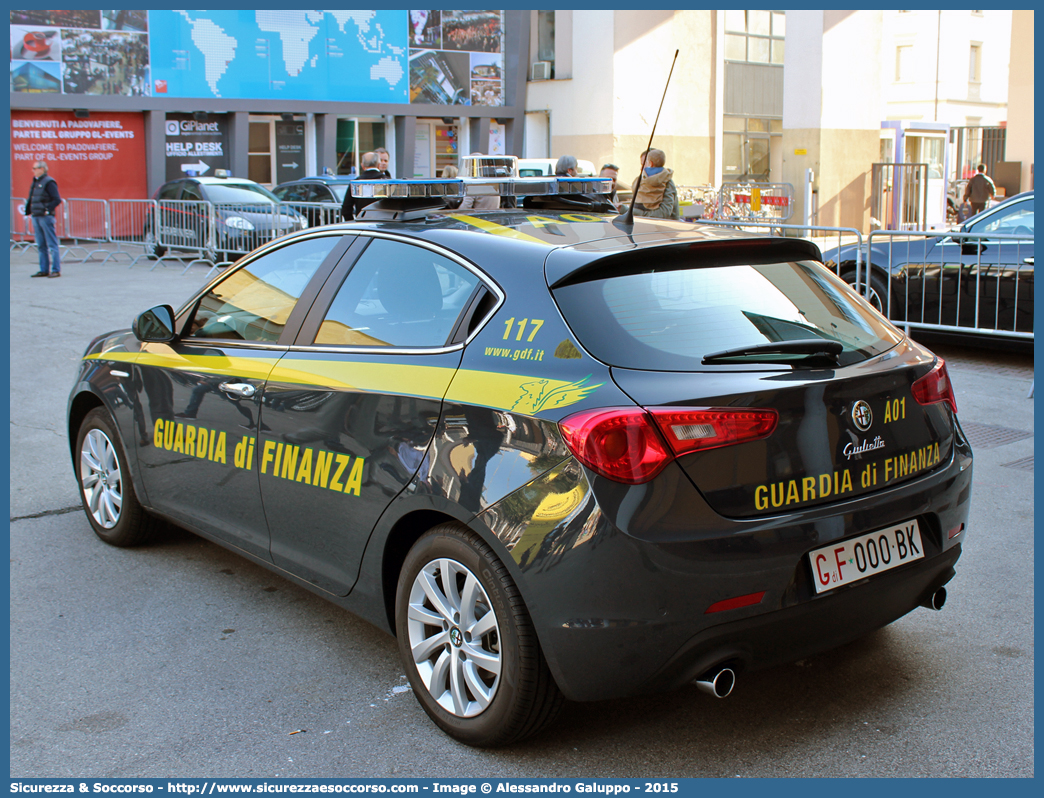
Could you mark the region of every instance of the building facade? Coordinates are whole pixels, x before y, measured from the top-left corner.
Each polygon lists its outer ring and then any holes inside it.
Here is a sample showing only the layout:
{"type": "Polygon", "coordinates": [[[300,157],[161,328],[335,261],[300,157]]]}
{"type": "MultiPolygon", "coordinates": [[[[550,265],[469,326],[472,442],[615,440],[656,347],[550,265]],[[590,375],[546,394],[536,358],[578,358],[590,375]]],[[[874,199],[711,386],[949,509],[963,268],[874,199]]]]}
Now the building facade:
{"type": "Polygon", "coordinates": [[[12,191],[17,196],[28,182],[31,161],[43,157],[62,173],[66,196],[143,197],[167,180],[222,168],[268,185],[318,173],[352,174],[362,153],[381,146],[390,151],[392,172],[397,177],[434,176],[463,152],[520,152],[526,72],[523,43],[528,41],[529,14],[516,11],[389,10],[375,11],[10,11],[12,191]]]}
{"type": "Polygon", "coordinates": [[[625,185],[634,179],[656,122],[654,146],[664,150],[678,185],[695,187],[749,180],[794,186],[793,221],[870,229],[873,164],[895,159],[942,164],[945,182],[960,155],[949,153],[950,129],[1007,125],[1008,160],[1021,162],[1023,189],[1033,184],[1033,11],[598,10],[538,11],[11,11],[12,194],[23,194],[31,160],[44,156],[61,169],[66,196],[144,198],[170,178],[222,168],[269,186],[311,173],[352,174],[362,152],[384,146],[394,177],[432,177],[470,152],[554,158],[567,153],[596,164],[615,163],[625,185]]]}

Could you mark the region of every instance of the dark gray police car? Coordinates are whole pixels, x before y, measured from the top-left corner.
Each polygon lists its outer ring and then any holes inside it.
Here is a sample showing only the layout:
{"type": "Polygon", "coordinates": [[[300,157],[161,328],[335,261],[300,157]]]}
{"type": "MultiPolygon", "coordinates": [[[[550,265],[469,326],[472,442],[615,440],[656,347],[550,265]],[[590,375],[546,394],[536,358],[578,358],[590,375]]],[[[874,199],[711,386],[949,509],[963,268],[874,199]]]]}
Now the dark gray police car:
{"type": "Polygon", "coordinates": [[[822,265],[819,249],[804,240],[760,237],[680,222],[614,219],[584,180],[502,181],[496,190],[521,194],[517,209],[470,214],[445,211],[438,195],[472,191],[458,181],[356,183],[353,192],[380,199],[358,221],[286,236],[250,254],[176,310],[161,305],[88,345],[69,402],[70,449],[88,520],[100,539],[121,547],[141,542],[163,518],[221,544],[350,610],[396,636],[415,696],[435,723],[458,740],[481,746],[508,744],[538,732],[554,719],[565,698],[584,702],[696,684],[722,698],[745,670],[796,660],[865,635],[921,606],[940,609],[966,534],[973,462],[943,361],[905,336],[822,265]]]}

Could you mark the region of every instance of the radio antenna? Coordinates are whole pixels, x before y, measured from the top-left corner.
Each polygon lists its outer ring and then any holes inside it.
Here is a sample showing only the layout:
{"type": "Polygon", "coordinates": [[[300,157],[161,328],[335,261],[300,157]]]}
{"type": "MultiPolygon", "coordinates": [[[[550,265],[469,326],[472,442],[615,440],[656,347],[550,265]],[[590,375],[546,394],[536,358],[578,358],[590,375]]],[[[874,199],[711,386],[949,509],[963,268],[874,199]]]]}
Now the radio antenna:
{"type": "MultiPolygon", "coordinates": [[[[643,159],[642,168],[639,174],[638,179],[633,192],[629,206],[626,212],[616,217],[614,223],[618,222],[622,225],[633,226],[633,209],[640,186],[644,171],[646,159],[643,159]]],[[[680,50],[676,49],[667,80],[651,133],[646,152],[647,154],[651,146],[662,107],[673,71],[674,66],[680,50]]]]}

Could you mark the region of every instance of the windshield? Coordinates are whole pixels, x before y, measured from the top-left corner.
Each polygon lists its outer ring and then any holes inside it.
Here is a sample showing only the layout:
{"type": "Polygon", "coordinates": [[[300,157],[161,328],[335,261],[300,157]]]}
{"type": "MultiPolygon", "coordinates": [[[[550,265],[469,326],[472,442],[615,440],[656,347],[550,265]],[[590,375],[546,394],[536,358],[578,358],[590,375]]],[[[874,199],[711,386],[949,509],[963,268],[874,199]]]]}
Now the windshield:
{"type": "Polygon", "coordinates": [[[338,202],[343,202],[349,186],[346,183],[341,185],[328,185],[329,189],[333,192],[338,202]]]}
{"type": "Polygon", "coordinates": [[[986,234],[990,233],[1022,235],[1032,236],[1034,232],[1034,205],[1032,201],[1023,201],[1003,209],[999,209],[994,213],[985,218],[970,225],[968,229],[969,233],[986,234]]]}
{"type": "MultiPolygon", "coordinates": [[[[716,266],[658,272],[654,271],[596,279],[556,289],[554,293],[570,326],[588,351],[607,364],[629,368],[668,371],[702,371],[702,359],[710,353],[767,343],[815,338],[839,342],[843,346],[836,363],[844,366],[884,352],[901,340],[901,333],[827,270],[812,262],[716,266]]],[[[758,355],[752,353],[747,363],[758,363],[758,355]]]]}
{"type": "Polygon", "coordinates": [[[278,198],[268,190],[261,185],[248,183],[216,183],[204,185],[209,201],[216,203],[279,203],[278,198]]]}

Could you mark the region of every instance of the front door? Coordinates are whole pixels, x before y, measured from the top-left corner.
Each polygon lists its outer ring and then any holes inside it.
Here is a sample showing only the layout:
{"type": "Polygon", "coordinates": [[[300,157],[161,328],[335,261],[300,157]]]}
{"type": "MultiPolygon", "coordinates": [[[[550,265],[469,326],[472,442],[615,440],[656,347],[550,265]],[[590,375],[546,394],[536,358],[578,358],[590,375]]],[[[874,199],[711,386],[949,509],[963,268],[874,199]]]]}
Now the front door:
{"type": "Polygon", "coordinates": [[[338,236],[324,236],[296,241],[232,270],[197,301],[184,322],[181,338],[171,344],[145,344],[136,362],[137,399],[150,423],[139,442],[138,453],[143,485],[155,509],[242,547],[259,556],[269,559],[269,534],[261,503],[256,463],[258,433],[265,429],[261,411],[267,377],[287,347],[284,332],[290,338],[308,307],[298,307],[298,301],[319,289],[309,283],[326,258],[342,239],[338,236]]]}

